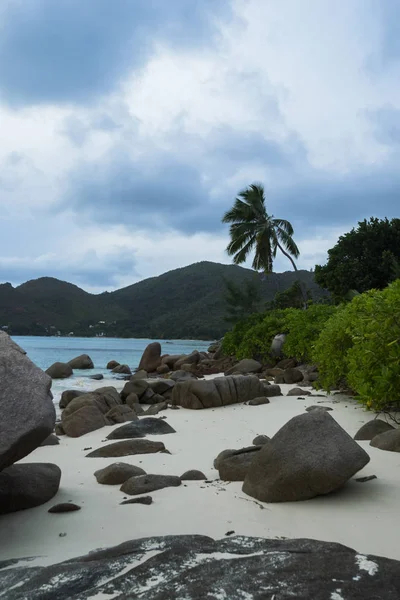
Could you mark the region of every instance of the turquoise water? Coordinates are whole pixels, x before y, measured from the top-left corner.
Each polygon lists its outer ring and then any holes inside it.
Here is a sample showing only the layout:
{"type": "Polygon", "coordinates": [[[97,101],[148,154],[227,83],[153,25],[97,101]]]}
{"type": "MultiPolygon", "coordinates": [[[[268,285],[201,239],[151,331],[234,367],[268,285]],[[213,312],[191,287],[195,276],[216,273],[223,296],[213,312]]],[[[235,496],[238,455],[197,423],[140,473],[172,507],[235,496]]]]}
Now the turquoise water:
{"type": "Polygon", "coordinates": [[[143,352],[147,345],[153,341],[160,341],[162,349],[162,354],[187,354],[196,349],[200,351],[206,351],[211,342],[194,340],[160,340],[140,339],[98,338],[52,337],[18,336],[13,336],[14,340],[26,351],[28,356],[36,365],[45,370],[56,361],[66,362],[81,354],[87,354],[92,358],[95,369],[86,371],[79,371],[80,375],[84,374],[88,375],[96,373],[110,374],[106,369],[106,364],[111,360],[115,360],[122,364],[128,364],[133,371],[138,365],[143,352]]]}

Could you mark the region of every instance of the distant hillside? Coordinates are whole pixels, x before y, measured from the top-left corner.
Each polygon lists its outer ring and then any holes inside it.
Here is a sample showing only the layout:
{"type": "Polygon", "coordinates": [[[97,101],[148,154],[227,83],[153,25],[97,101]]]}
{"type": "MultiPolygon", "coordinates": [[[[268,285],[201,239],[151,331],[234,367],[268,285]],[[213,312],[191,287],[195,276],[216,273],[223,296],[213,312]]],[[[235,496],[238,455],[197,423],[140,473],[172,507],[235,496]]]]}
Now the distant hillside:
{"type": "Polygon", "coordinates": [[[46,335],[57,334],[66,335],[71,332],[81,336],[103,335],[123,337],[176,338],[212,339],[221,337],[229,327],[224,320],[226,313],[224,278],[240,285],[251,279],[259,282],[262,295],[265,302],[272,300],[277,292],[286,290],[296,279],[300,279],[316,300],[325,293],[315,284],[313,273],[306,271],[274,273],[263,279],[254,271],[233,265],[225,265],[209,262],[201,262],[186,267],[170,271],[158,277],[150,278],[114,292],[96,295],[87,293],[75,285],[47,277],[30,281],[14,288],[8,283],[0,285],[0,326],[5,326],[15,335],[46,335]]]}

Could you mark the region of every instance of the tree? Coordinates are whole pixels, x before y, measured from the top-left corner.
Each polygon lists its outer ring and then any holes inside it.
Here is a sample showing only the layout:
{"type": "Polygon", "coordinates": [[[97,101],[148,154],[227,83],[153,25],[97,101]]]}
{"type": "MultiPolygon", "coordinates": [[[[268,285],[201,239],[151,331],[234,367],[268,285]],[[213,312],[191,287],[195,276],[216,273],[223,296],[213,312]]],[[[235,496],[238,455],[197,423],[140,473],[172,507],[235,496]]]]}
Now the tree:
{"type": "Polygon", "coordinates": [[[315,269],[315,281],[322,287],[329,290],[337,302],[351,299],[356,293],[362,293],[371,289],[383,289],[391,282],[398,278],[400,274],[399,264],[400,258],[400,219],[380,219],[371,217],[369,221],[365,220],[358,223],[358,227],[339,237],[338,241],[334,247],[328,251],[328,260],[326,265],[322,266],[317,265],[315,269]]]}
{"type": "MultiPolygon", "coordinates": [[[[300,281],[296,280],[289,288],[281,292],[277,292],[274,299],[271,303],[271,309],[299,308],[302,308],[304,301],[304,289],[303,289],[300,281]]],[[[306,293],[308,302],[312,300],[311,292],[308,289],[306,293]]]]}
{"type": "Polygon", "coordinates": [[[243,319],[256,312],[261,300],[260,288],[254,280],[247,280],[244,285],[244,289],[230,280],[223,278],[226,291],[224,298],[227,305],[227,315],[225,319],[226,322],[234,324],[243,319]]]}
{"type": "MultiPolygon", "coordinates": [[[[260,184],[252,184],[239,193],[232,208],[224,214],[222,221],[230,224],[230,234],[231,240],[226,249],[229,256],[233,256],[233,262],[238,265],[246,261],[251,252],[254,251],[252,266],[256,271],[262,271],[266,274],[271,273],[273,268],[273,260],[276,256],[278,250],[289,259],[295,271],[298,271],[293,258],[299,258],[299,250],[292,237],[294,232],[292,225],[289,221],[277,218],[267,213],[264,187],[260,184]]],[[[303,289],[301,290],[305,304],[307,299],[303,289]]]]}

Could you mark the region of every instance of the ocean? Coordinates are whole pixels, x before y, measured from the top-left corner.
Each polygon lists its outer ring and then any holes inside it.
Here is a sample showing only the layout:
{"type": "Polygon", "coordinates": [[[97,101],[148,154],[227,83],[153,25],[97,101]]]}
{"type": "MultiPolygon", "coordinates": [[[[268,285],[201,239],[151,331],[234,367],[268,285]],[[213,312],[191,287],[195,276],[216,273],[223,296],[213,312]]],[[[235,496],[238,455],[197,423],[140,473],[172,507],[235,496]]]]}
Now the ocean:
{"type": "MultiPolygon", "coordinates": [[[[128,339],[97,337],[89,338],[61,337],[11,336],[12,338],[21,348],[25,350],[28,356],[36,365],[45,370],[56,361],[66,362],[81,354],[89,354],[94,364],[94,369],[75,371],[72,377],[62,380],[53,380],[52,390],[55,404],[57,404],[62,391],[69,388],[89,391],[105,385],[111,385],[114,376],[105,367],[110,360],[115,360],[122,364],[128,364],[133,372],[138,367],[142,354],[147,345],[154,341],[160,341],[162,349],[162,354],[188,354],[195,350],[206,351],[212,341],[184,340],[159,340],[126,338],[128,339]],[[96,373],[102,373],[106,381],[94,381],[88,377],[96,373]]],[[[115,377],[115,382],[120,381],[120,377],[115,377]]]]}

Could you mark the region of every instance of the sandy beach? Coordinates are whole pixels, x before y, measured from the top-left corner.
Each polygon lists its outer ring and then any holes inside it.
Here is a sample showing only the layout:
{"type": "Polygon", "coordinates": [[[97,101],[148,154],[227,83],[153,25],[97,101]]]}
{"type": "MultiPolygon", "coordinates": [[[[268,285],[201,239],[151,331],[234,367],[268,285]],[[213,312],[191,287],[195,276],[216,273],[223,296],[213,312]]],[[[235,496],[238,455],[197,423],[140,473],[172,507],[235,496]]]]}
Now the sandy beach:
{"type": "MultiPolygon", "coordinates": [[[[114,427],[106,427],[78,438],[60,437],[60,445],[39,447],[21,462],[53,462],[62,469],[60,490],[51,501],[39,507],[6,515],[0,517],[0,531],[4,542],[0,549],[0,560],[14,558],[37,557],[30,565],[49,565],[101,548],[112,546],[131,539],[172,534],[202,534],[218,539],[230,532],[240,535],[274,538],[310,538],[341,543],[363,553],[400,559],[400,548],[393,528],[397,520],[400,491],[400,454],[372,448],[368,442],[359,442],[371,457],[370,463],[354,477],[376,475],[376,479],[363,483],[356,482],[354,478],[338,493],[301,502],[265,504],[257,501],[241,492],[242,482],[220,482],[212,461],[223,449],[249,446],[257,434],[273,435],[291,418],[304,412],[307,406],[319,403],[333,408],[331,414],[352,437],[365,421],[375,418],[352,399],[341,395],[299,398],[285,396],[270,398],[270,405],[252,406],[242,404],[197,411],[184,409],[163,411],[159,416],[164,416],[177,433],[148,438],[162,441],[171,454],[158,453],[120,458],[86,458],[89,451],[107,443],[106,437],[114,427]],[[121,461],[142,467],[148,473],[178,475],[189,469],[199,469],[208,477],[207,481],[185,481],[180,487],[163,489],[152,493],[153,505],[147,506],[138,504],[120,505],[124,497],[118,486],[99,485],[93,475],[95,471],[112,463],[121,461]],[[82,507],[80,511],[64,514],[48,514],[48,508],[60,502],[73,502],[82,507]]],[[[295,386],[281,385],[283,394],[295,386]]],[[[124,382],[117,382],[120,390],[124,382]]]]}

